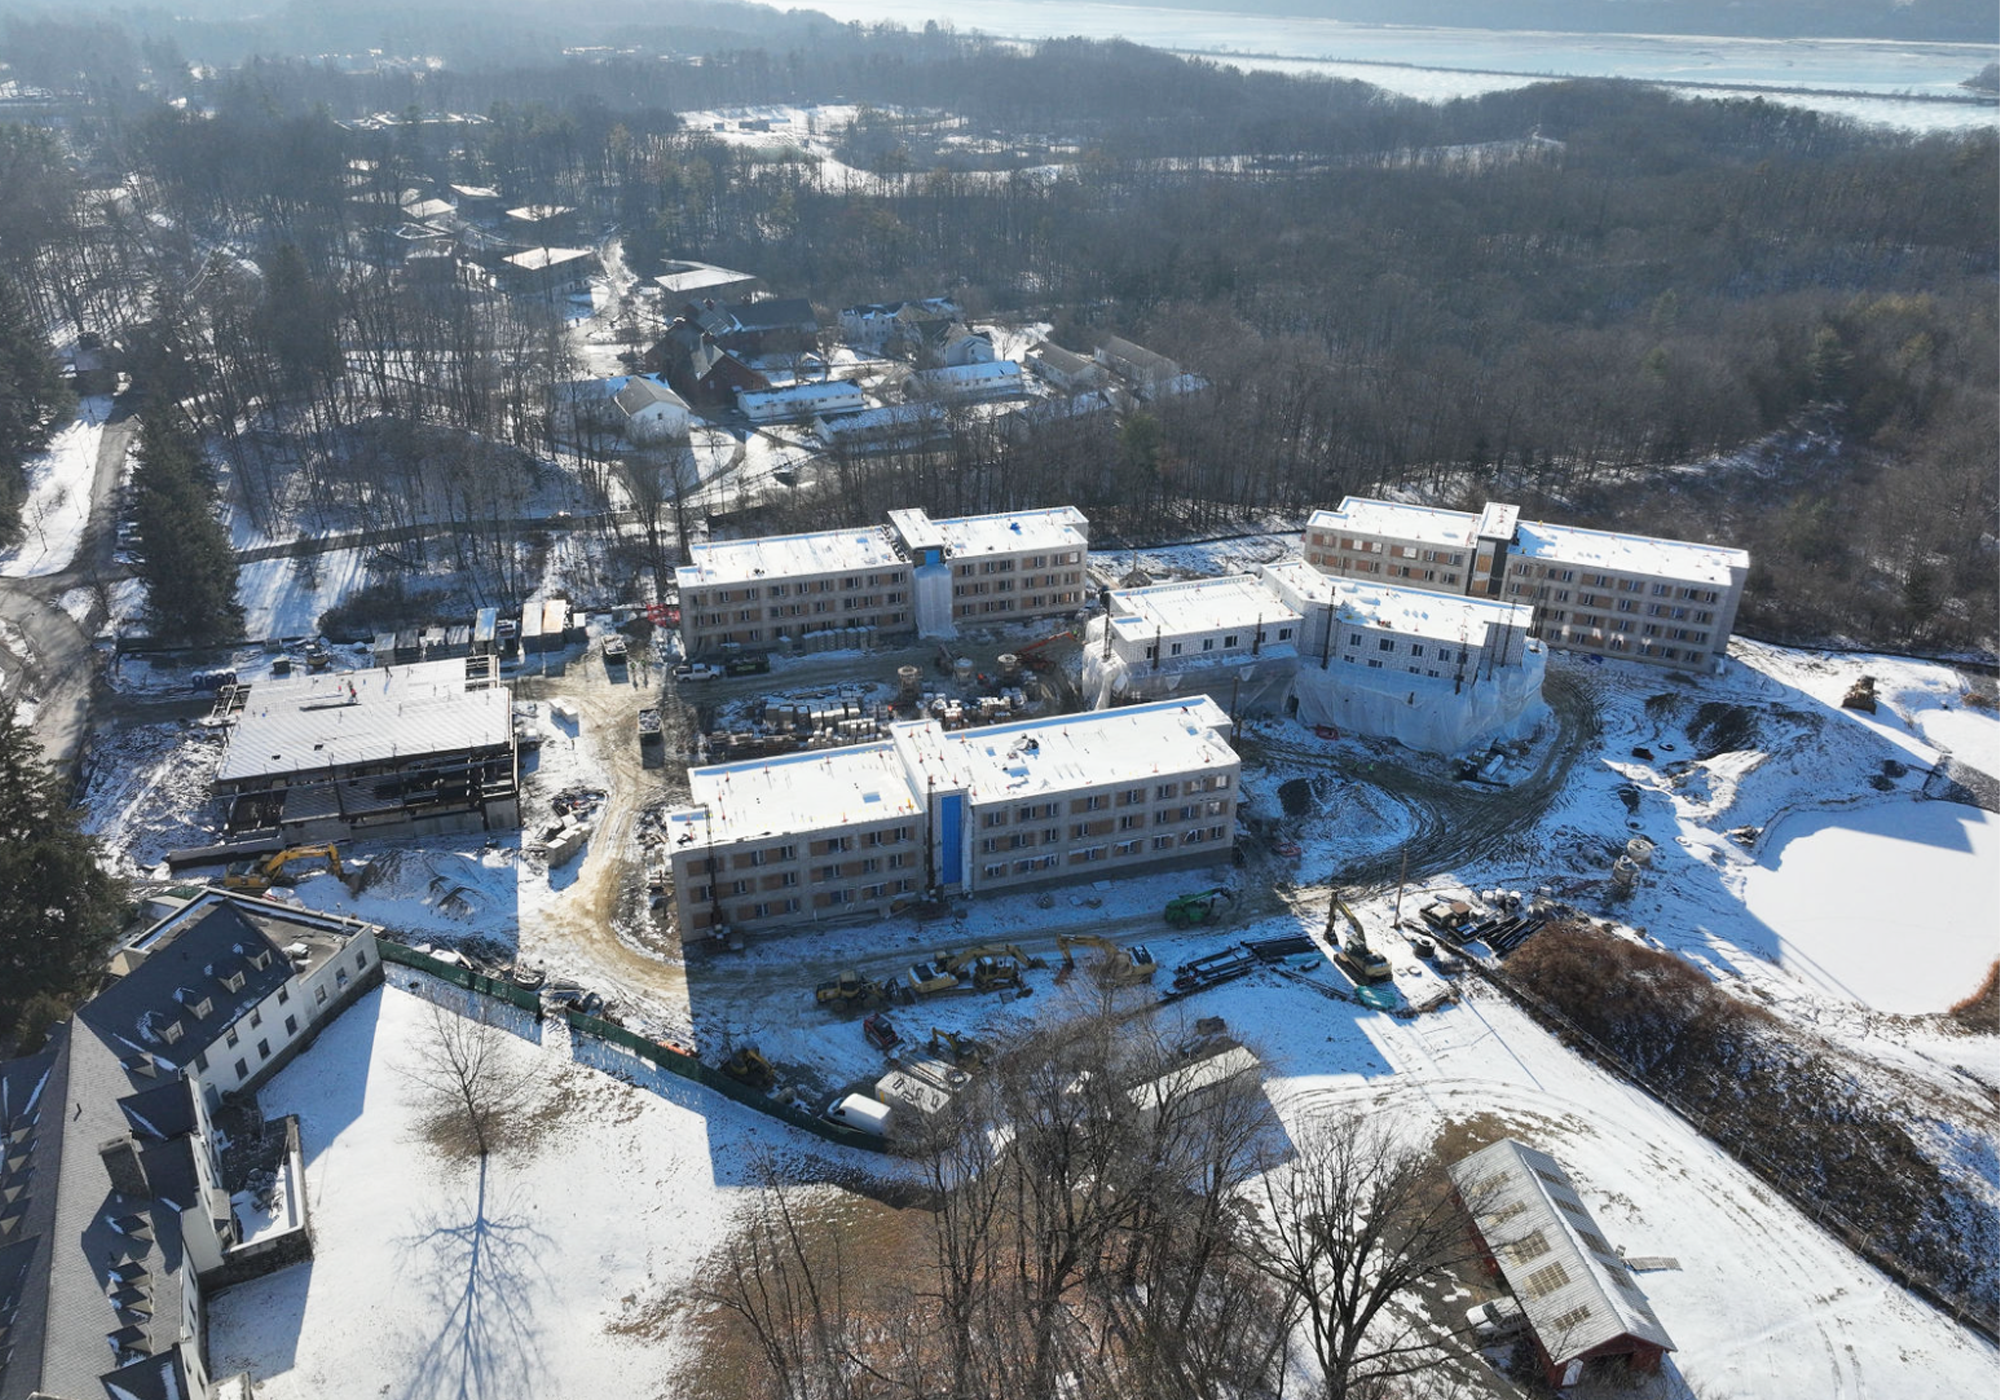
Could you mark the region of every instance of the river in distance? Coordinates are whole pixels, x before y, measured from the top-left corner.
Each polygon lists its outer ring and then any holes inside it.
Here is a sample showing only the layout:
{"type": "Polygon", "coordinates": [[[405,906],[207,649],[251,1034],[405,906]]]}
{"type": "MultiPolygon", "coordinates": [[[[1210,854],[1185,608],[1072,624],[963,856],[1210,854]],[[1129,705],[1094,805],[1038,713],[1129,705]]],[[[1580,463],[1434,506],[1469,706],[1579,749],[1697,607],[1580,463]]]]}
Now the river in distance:
{"type": "Polygon", "coordinates": [[[1031,40],[1055,36],[1118,38],[1243,67],[1357,79],[1403,95],[1436,102],[1516,87],[1553,77],[1619,77],[1655,82],[1698,95],[1754,94],[1867,123],[1918,131],[2000,127],[2000,106],[1975,100],[1960,84],[2000,57],[1997,45],[1829,39],[1774,40],[1707,36],[1595,34],[1352,24],[1335,20],[1060,0],[984,0],[972,7],[941,0],[808,0],[790,8],[818,10],[843,23],[893,23],[919,30],[928,22],[1007,39],[1031,40]]]}

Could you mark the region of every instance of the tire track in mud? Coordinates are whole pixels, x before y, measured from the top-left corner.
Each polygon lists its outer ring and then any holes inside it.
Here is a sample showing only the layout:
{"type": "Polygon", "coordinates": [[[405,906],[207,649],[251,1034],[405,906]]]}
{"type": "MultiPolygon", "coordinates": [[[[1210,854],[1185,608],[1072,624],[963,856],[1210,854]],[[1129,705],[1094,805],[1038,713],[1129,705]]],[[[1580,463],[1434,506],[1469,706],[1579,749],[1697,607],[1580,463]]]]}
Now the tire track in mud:
{"type": "Polygon", "coordinates": [[[1534,772],[1506,789],[1495,791],[1377,762],[1363,777],[1323,751],[1280,739],[1262,741],[1264,755],[1306,767],[1323,766],[1376,789],[1410,813],[1414,831],[1405,841],[1345,866],[1339,880],[1345,888],[1371,893],[1395,884],[1406,854],[1411,880],[1430,880],[1482,860],[1499,860],[1516,853],[1518,839],[1530,833],[1553,807],[1579,759],[1600,739],[1601,731],[1594,688],[1585,678],[1551,669],[1543,688],[1557,729],[1534,772]]]}

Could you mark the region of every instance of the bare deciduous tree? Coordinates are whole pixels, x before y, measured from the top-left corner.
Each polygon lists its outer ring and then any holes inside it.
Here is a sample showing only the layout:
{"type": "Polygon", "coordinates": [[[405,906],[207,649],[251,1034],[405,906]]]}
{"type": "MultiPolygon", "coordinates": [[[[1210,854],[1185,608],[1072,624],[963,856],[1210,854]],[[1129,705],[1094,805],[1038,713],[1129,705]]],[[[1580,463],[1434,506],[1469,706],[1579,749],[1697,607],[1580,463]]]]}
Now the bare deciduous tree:
{"type": "Polygon", "coordinates": [[[1435,1365],[1450,1347],[1450,1333],[1421,1317],[1412,1307],[1420,1290],[1473,1257],[1465,1216],[1442,1165],[1428,1149],[1403,1142],[1382,1124],[1358,1111],[1321,1118],[1301,1137],[1294,1159],[1264,1175],[1259,1202],[1264,1216],[1260,1255],[1261,1270],[1284,1294],[1320,1377],[1325,1400],[1377,1395],[1387,1383],[1435,1365]]]}
{"type": "Polygon", "coordinates": [[[504,1033],[485,1019],[491,1010],[483,998],[476,998],[473,1016],[433,1006],[425,1057],[407,1073],[410,1081],[419,1091],[429,1115],[426,1130],[445,1150],[484,1158],[507,1141],[511,1127],[532,1108],[538,1083],[531,1069],[511,1062],[500,1039],[504,1033]]]}

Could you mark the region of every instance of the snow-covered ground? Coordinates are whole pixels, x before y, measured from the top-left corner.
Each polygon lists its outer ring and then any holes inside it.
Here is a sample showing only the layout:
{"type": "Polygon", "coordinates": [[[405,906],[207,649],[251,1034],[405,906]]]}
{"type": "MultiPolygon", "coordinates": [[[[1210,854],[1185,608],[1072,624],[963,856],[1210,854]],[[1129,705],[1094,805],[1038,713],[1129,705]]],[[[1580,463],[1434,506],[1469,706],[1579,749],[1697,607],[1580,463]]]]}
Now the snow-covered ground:
{"type": "Polygon", "coordinates": [[[320,615],[368,582],[368,548],[333,550],[299,559],[284,557],[243,563],[239,569],[238,597],[245,610],[245,635],[254,638],[317,636],[320,615]]]}
{"type": "Polygon", "coordinates": [[[525,1028],[542,1042],[493,1033],[507,1073],[531,1080],[541,1104],[525,1137],[479,1165],[440,1157],[424,1138],[425,1100],[410,1076],[428,1059],[434,997],[459,1003],[456,990],[393,968],[390,983],[343,1013],[303,1059],[281,1073],[258,1097],[267,1115],[299,1114],[316,1251],[312,1262],[219,1294],[209,1307],[211,1368],[218,1376],[249,1370],[262,1400],[308,1400],[337,1395],[452,1395],[467,1400],[542,1395],[664,1395],[690,1336],[643,1310],[661,1291],[686,1283],[702,1256],[727,1231],[763,1154],[800,1152],[795,1136],[775,1122],[684,1084],[641,1090],[574,1061],[562,1021],[525,1028]]]}
{"type": "Polygon", "coordinates": [[[99,396],[82,401],[78,418],[55,432],[47,450],[25,462],[29,491],[21,513],[22,537],[13,547],[0,552],[0,577],[47,577],[70,567],[88,522],[98,451],[111,401],[99,396]]]}

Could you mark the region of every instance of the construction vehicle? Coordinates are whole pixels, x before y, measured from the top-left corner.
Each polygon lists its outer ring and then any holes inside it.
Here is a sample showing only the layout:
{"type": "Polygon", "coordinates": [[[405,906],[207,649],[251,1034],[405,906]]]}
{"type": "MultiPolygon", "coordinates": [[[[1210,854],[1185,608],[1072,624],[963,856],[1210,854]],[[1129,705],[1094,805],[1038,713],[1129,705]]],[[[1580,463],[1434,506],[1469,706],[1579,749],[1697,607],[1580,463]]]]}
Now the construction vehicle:
{"type": "Polygon", "coordinates": [[[865,1017],[862,1023],[863,1034],[869,1042],[885,1052],[891,1051],[903,1038],[884,1014],[876,1012],[865,1017]]]}
{"type": "Polygon", "coordinates": [[[931,962],[921,962],[911,966],[908,975],[910,988],[918,994],[931,995],[957,990],[962,985],[958,976],[931,962]]]}
{"type": "Polygon", "coordinates": [[[1074,970],[1073,947],[1080,946],[1101,949],[1106,955],[1094,970],[1095,976],[1114,982],[1135,982],[1151,979],[1157,969],[1156,959],[1144,945],[1120,946],[1098,935],[1079,934],[1059,936],[1058,944],[1062,955],[1061,976],[1074,970]]]}
{"type": "Polygon", "coordinates": [[[1053,658],[1044,654],[1044,650],[1058,642],[1066,640],[1074,642],[1079,640],[1073,632],[1061,631],[1026,645],[1020,649],[1017,655],[1020,662],[1035,671],[1047,670],[1057,664],[1053,658]]]}
{"type": "Polygon", "coordinates": [[[1164,910],[1164,918],[1170,926],[1178,928],[1191,927],[1211,922],[1219,918],[1229,904],[1233,902],[1233,892],[1226,887],[1215,887],[1204,891],[1177,896],[1168,902],[1164,910]]]}
{"type": "Polygon", "coordinates": [[[223,888],[262,893],[275,885],[288,885],[295,882],[286,868],[295,860],[321,859],[344,885],[349,880],[334,844],[322,844],[287,848],[260,861],[233,862],[226,869],[221,882],[223,888]]]}
{"type": "Polygon", "coordinates": [[[1021,968],[1038,968],[1046,966],[1045,960],[1030,954],[1014,944],[977,946],[955,953],[938,955],[935,960],[937,966],[946,972],[960,974],[980,960],[1001,957],[1011,958],[1021,968]]]}
{"type": "Polygon", "coordinates": [[[1370,947],[1359,919],[1336,892],[1331,896],[1326,933],[1327,942],[1334,947],[1335,962],[1359,985],[1375,984],[1391,980],[1392,970],[1388,959],[1370,947]],[[1337,917],[1345,917],[1350,927],[1350,934],[1346,941],[1337,943],[1334,937],[1337,917]]]}
{"type": "Polygon", "coordinates": [[[615,666],[624,668],[628,663],[628,645],[626,639],[619,635],[614,634],[606,638],[602,651],[602,657],[607,668],[615,666]]]}
{"type": "Polygon", "coordinates": [[[926,1049],[934,1056],[947,1056],[959,1066],[976,1067],[984,1063],[987,1053],[985,1046],[980,1042],[970,1037],[933,1026],[926,1049]]]}
{"type": "Polygon", "coordinates": [[[754,1044],[746,1044],[736,1048],[720,1068],[729,1077],[759,1090],[768,1090],[775,1085],[777,1078],[775,1069],[754,1044]]]}
{"type": "Polygon", "coordinates": [[[836,978],[819,984],[814,990],[817,1004],[878,1009],[886,1004],[889,998],[889,990],[873,979],[864,977],[855,969],[847,969],[840,972],[836,978]]]}

